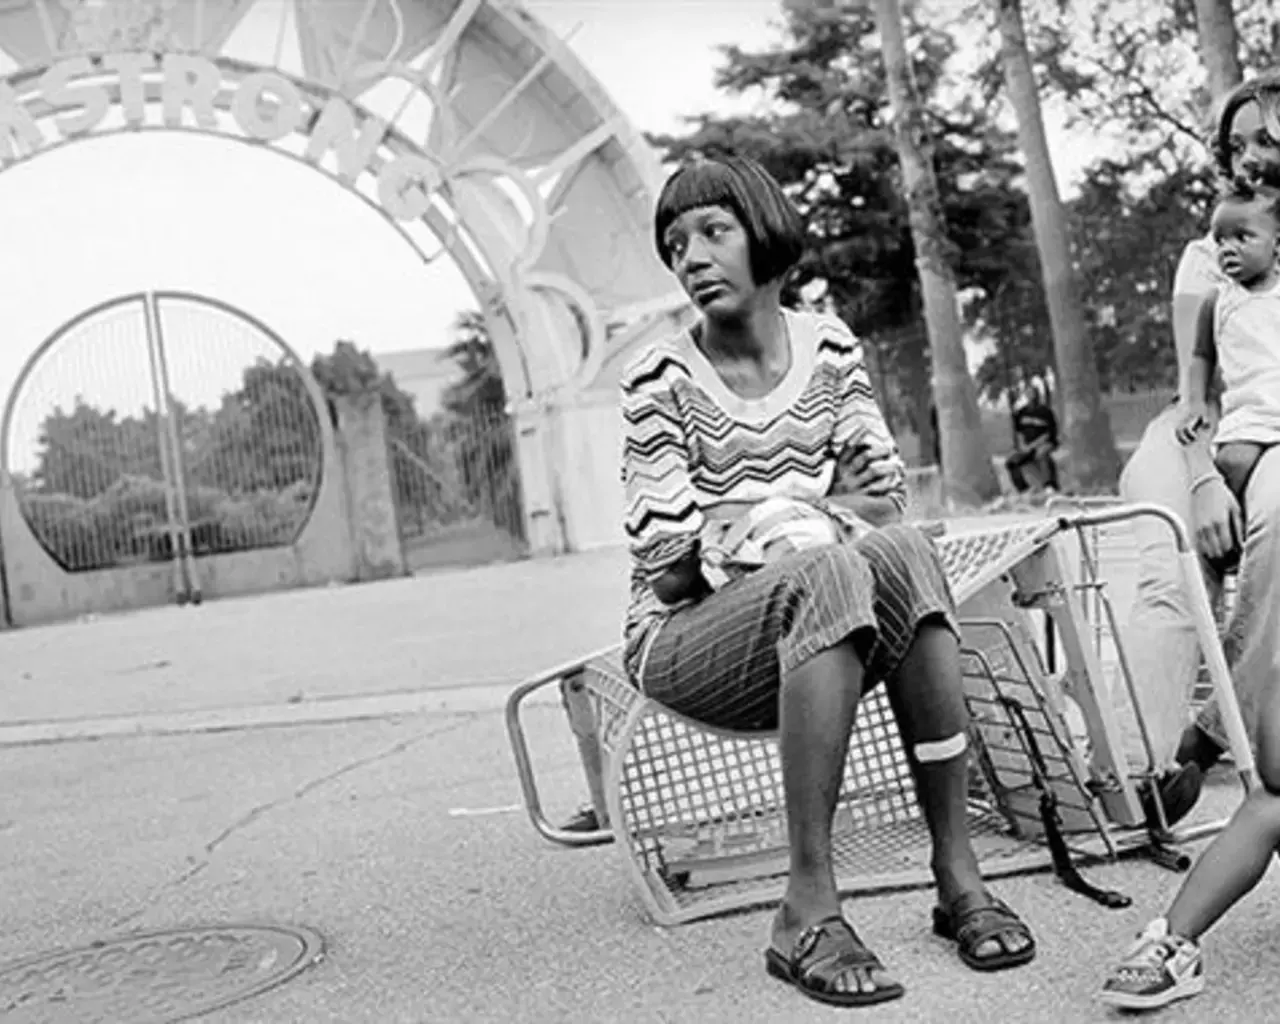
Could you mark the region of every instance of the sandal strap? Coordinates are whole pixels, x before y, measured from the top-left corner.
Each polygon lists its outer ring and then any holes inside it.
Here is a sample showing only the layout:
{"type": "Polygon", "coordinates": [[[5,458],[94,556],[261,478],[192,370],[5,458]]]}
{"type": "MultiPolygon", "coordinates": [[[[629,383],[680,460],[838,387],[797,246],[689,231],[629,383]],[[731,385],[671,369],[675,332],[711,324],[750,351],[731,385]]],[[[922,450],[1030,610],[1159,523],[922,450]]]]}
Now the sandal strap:
{"type": "Polygon", "coordinates": [[[851,970],[885,970],[879,958],[864,945],[851,924],[839,914],[818,922],[804,929],[797,938],[790,959],[790,965],[794,976],[812,987],[817,983],[825,990],[829,990],[835,980],[851,970]],[[835,931],[845,931],[852,943],[852,947],[840,948],[813,957],[814,950],[825,935],[834,938],[835,931]]]}
{"type": "Polygon", "coordinates": [[[966,900],[970,905],[963,908],[957,907],[952,910],[952,919],[957,940],[966,945],[976,945],[985,940],[1015,933],[1030,938],[1030,929],[1011,908],[998,898],[992,897],[981,905],[973,905],[972,901],[966,900]]]}

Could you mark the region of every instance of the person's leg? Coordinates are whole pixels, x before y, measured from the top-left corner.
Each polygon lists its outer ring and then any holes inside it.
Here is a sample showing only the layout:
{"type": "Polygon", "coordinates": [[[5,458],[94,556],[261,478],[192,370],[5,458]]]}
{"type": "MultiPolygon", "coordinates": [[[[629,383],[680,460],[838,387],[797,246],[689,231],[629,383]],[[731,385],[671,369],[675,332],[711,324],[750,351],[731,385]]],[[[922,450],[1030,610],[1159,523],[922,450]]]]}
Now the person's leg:
{"type": "Polygon", "coordinates": [[[831,829],[868,656],[877,631],[872,605],[873,580],[865,560],[849,547],[832,546],[788,556],[732,583],[701,602],[674,613],[655,638],[640,673],[639,684],[646,695],[681,714],[714,727],[744,732],[778,730],[790,853],[790,871],[785,895],[772,923],[769,968],[817,998],[839,1001],[850,996],[869,1001],[896,997],[903,992],[843,919],[834,873],[831,829]]]}
{"type": "MultiPolygon", "coordinates": [[[[1138,707],[1152,744],[1156,770],[1170,773],[1183,761],[1175,756],[1187,724],[1191,696],[1199,672],[1200,651],[1173,536],[1164,523],[1149,515],[1132,521],[1138,561],[1137,585],[1123,634],[1138,707]]],[[[1191,529],[1190,481],[1181,447],[1176,438],[1177,410],[1171,407],[1151,422],[1121,475],[1120,495],[1128,503],[1152,503],[1170,509],[1191,529]]],[[[1127,757],[1135,768],[1145,765],[1146,758],[1123,680],[1118,677],[1112,684],[1127,757]]],[[[1202,559],[1203,578],[1215,601],[1221,588],[1221,580],[1202,559]]],[[[1169,775],[1161,787],[1162,791],[1178,781],[1169,775]]]]}
{"type": "Polygon", "coordinates": [[[1228,442],[1220,447],[1214,456],[1214,464],[1236,498],[1243,506],[1248,482],[1255,469],[1264,449],[1263,445],[1251,442],[1228,442]]]}
{"type": "Polygon", "coordinates": [[[1184,882],[1166,916],[1171,933],[1196,941],[1232,906],[1259,882],[1280,845],[1280,691],[1273,690],[1266,697],[1257,727],[1257,771],[1260,785],[1248,796],[1227,826],[1206,850],[1184,882]]]}
{"type": "MultiPolygon", "coordinates": [[[[1235,694],[1249,735],[1254,735],[1263,705],[1280,686],[1280,446],[1264,450],[1246,488],[1247,515],[1244,542],[1237,579],[1236,601],[1224,637],[1224,649],[1232,671],[1235,694]]],[[[1190,754],[1205,767],[1229,747],[1215,700],[1210,700],[1196,720],[1197,728],[1181,752],[1190,754]]]]}
{"type": "Polygon", "coordinates": [[[587,787],[590,803],[580,808],[575,815],[561,826],[564,830],[574,832],[589,832],[608,827],[608,815],[604,784],[604,766],[597,735],[597,725],[595,710],[582,682],[581,675],[566,678],[561,684],[562,703],[576,741],[587,787]]]}
{"type": "Polygon", "coordinates": [[[1024,493],[1030,488],[1025,476],[1024,468],[1034,459],[1034,455],[1028,450],[1018,450],[1006,457],[1005,463],[1011,482],[1018,493],[1024,493]]]}
{"type": "Polygon", "coordinates": [[[1280,691],[1274,690],[1265,699],[1257,729],[1257,764],[1260,786],[1251,792],[1223,831],[1214,839],[1186,878],[1165,917],[1152,922],[1105,982],[1101,998],[1112,1005],[1134,1009],[1154,1009],[1202,991],[1204,984],[1203,966],[1198,941],[1224,914],[1259,883],[1280,846],[1280,691]]]}
{"type": "Polygon", "coordinates": [[[1061,492],[1060,478],[1054,449],[1049,448],[1045,450],[1041,460],[1041,464],[1044,475],[1044,486],[1061,492]]]}
{"type": "Polygon", "coordinates": [[[868,536],[856,545],[871,567],[876,580],[876,617],[881,632],[868,671],[872,682],[882,677],[916,785],[918,801],[932,837],[932,860],[943,932],[961,940],[961,955],[970,965],[984,970],[1026,962],[1034,953],[1034,940],[1014,914],[987,893],[970,836],[968,818],[969,763],[967,738],[970,724],[960,664],[960,644],[947,584],[934,546],[917,528],[891,525],[868,536]]]}

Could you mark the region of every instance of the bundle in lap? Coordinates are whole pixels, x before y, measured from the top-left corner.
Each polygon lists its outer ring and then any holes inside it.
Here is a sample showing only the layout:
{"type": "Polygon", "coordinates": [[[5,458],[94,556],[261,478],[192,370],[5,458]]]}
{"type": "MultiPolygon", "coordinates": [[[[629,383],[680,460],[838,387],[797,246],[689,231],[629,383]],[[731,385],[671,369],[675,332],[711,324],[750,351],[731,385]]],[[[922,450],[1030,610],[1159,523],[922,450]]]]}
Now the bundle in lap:
{"type": "Polygon", "coordinates": [[[871,530],[871,526],[849,511],[818,499],[771,497],[753,504],[733,517],[709,515],[701,537],[701,556],[703,575],[716,591],[736,579],[786,555],[816,547],[852,541],[871,530]]]}

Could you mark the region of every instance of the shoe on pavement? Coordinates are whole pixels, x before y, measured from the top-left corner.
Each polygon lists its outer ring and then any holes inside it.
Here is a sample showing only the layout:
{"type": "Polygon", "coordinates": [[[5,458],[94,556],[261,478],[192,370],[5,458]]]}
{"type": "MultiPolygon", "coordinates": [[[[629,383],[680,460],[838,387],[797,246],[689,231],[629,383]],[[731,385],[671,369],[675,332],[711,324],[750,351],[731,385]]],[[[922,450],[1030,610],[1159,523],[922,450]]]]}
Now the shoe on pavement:
{"type": "Polygon", "coordinates": [[[1161,918],[1150,923],[1107,979],[1100,994],[1101,1001],[1113,1007],[1131,1010],[1153,1010],[1203,992],[1205,982],[1202,954],[1198,944],[1169,932],[1167,919],[1161,918]]]}

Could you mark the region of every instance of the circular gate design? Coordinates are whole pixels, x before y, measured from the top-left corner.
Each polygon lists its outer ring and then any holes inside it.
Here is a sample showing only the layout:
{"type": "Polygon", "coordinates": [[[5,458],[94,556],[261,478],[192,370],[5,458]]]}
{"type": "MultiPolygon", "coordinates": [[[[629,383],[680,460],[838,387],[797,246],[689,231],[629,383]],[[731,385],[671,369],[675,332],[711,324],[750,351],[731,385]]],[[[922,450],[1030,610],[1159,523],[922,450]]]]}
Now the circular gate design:
{"type": "Polygon", "coordinates": [[[196,557],[291,545],[307,524],[322,482],[324,435],[308,371],[268,328],[237,309],[204,297],[176,292],[122,297],[88,311],[60,329],[40,347],[19,378],[5,416],[3,456],[25,520],[44,550],[67,572],[81,572],[170,559],[183,549],[196,557]]]}
{"type": "Polygon", "coordinates": [[[0,68],[18,66],[0,79],[0,171],[83,139],[155,130],[202,132],[278,153],[328,175],[381,214],[427,262],[447,253],[477,297],[520,429],[518,451],[531,545],[539,553],[614,535],[617,524],[602,493],[621,500],[614,453],[616,371],[631,351],[668,332],[690,312],[688,302],[652,251],[650,215],[663,174],[654,151],[567,45],[515,0],[0,0],[0,68]]]}
{"type": "Polygon", "coordinates": [[[0,968],[0,1016],[9,1024],[166,1024],[186,1020],[261,993],[292,978],[324,956],[321,936],[305,928],[270,926],[224,926],[152,932],[34,957],[0,968]]]}

